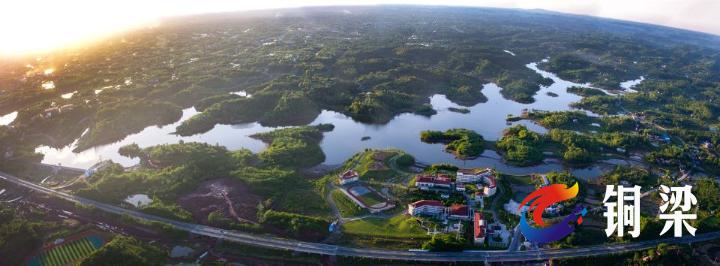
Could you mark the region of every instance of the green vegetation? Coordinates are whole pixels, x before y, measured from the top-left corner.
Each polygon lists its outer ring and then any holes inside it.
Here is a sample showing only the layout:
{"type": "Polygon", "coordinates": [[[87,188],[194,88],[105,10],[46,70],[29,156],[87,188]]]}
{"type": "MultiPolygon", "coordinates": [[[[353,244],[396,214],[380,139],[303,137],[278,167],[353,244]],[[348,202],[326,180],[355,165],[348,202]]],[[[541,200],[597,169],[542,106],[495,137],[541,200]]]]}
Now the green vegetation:
{"type": "Polygon", "coordinates": [[[378,150],[368,149],[356,154],[345,162],[341,169],[353,169],[359,173],[361,179],[382,181],[392,178],[403,177],[407,175],[406,171],[408,167],[415,163],[415,158],[401,150],[393,149],[378,150]]]}
{"type": "Polygon", "coordinates": [[[423,142],[432,143],[444,143],[446,150],[454,153],[456,157],[465,159],[479,156],[484,151],[484,140],[482,136],[471,130],[463,129],[451,129],[444,132],[440,131],[422,131],[420,137],[423,142]]]}
{"type": "Polygon", "coordinates": [[[623,181],[627,182],[632,185],[638,185],[642,187],[655,186],[659,179],[660,178],[646,169],[637,167],[618,166],[612,171],[607,173],[603,176],[605,184],[619,184],[623,181]]]}
{"type": "Polygon", "coordinates": [[[465,238],[458,238],[454,235],[448,234],[434,234],[433,237],[422,245],[422,249],[438,252],[447,251],[460,251],[464,249],[465,243],[465,238]]]}
{"type": "Polygon", "coordinates": [[[347,234],[357,235],[374,236],[388,238],[422,238],[426,237],[426,233],[424,229],[421,228],[419,223],[414,217],[401,214],[388,219],[382,218],[371,217],[359,220],[351,221],[343,224],[343,232],[347,234]]]}
{"type": "Polygon", "coordinates": [[[70,243],[65,243],[59,246],[53,248],[45,252],[38,258],[39,265],[58,266],[68,265],[81,260],[87,257],[97,249],[101,248],[87,238],[82,238],[84,239],[77,240],[70,243]]]}
{"type": "Polygon", "coordinates": [[[701,232],[710,232],[720,230],[720,211],[720,185],[716,180],[708,178],[704,178],[697,181],[697,182],[693,187],[693,192],[698,201],[698,223],[696,227],[701,232]]]}
{"type": "Polygon", "coordinates": [[[432,105],[428,104],[424,104],[414,111],[415,115],[416,114],[424,116],[429,117],[438,113],[437,112],[435,109],[433,109],[432,105]]]}
{"type": "Polygon", "coordinates": [[[95,116],[93,125],[87,134],[80,138],[76,151],[81,151],[97,145],[112,143],[125,137],[126,135],[139,132],[149,125],[166,125],[178,120],[181,116],[181,112],[180,108],[170,103],[150,101],[138,99],[128,99],[130,100],[104,105],[98,110],[95,116]],[[133,115],[138,113],[143,115],[133,115]]]}
{"type": "MultiPolygon", "coordinates": [[[[0,126],[0,170],[22,172],[41,158],[33,152],[37,146],[66,147],[78,138],[77,151],[111,143],[151,125],[167,125],[180,118],[181,110],[194,107],[201,112],[178,126],[175,133],[186,136],[210,130],[217,124],[253,122],[275,126],[306,125],[323,110],[339,112],[361,122],[386,123],[399,113],[435,114],[428,96],[443,94],[452,101],[467,107],[485,101],[481,86],[491,82],[500,86],[503,97],[524,103],[531,102],[540,85],[552,83],[525,65],[550,58],[537,66],[564,78],[617,92],[621,81],[645,77],[632,93],[609,95],[595,89],[574,87],[567,90],[585,97],[572,106],[604,115],[596,118],[573,112],[531,113],[531,118],[552,130],[544,137],[521,126],[510,127],[496,145],[506,162],[524,166],[542,162],[544,150],[560,156],[567,164],[584,165],[602,159],[645,153],[645,160],[673,174],[679,168],[716,175],[720,172],[720,68],[717,38],[708,35],[639,24],[541,12],[494,9],[415,7],[365,7],[352,15],[316,10],[284,11],[282,19],[269,19],[265,13],[169,19],[160,27],[122,34],[122,38],[108,38],[86,48],[35,58],[19,58],[0,62],[0,114],[20,112],[12,127],[0,126]],[[40,84],[53,80],[57,89],[43,90],[40,84]],[[59,95],[77,90],[72,99],[62,99],[59,95]],[[248,92],[250,97],[228,94],[241,90],[248,92]],[[46,76],[41,70],[53,67],[55,72],[46,76]],[[656,140],[663,134],[671,135],[670,141],[656,140]],[[515,51],[517,55],[504,54],[503,49],[515,51]]],[[[298,173],[325,160],[318,144],[324,128],[300,127],[256,135],[271,147],[257,156],[248,150],[233,151],[212,145],[187,143],[141,148],[137,145],[124,146],[119,153],[141,160],[141,168],[127,171],[115,164],[80,183],[79,195],[115,204],[132,194],[145,193],[157,200],[142,211],[185,220],[189,215],[174,202],[206,180],[231,177],[242,181],[263,198],[259,226],[242,229],[302,238],[318,238],[322,235],[306,235],[305,231],[324,232],[328,210],[313,180],[298,173]]],[[[32,222],[27,216],[0,211],[0,264],[16,265],[24,254],[40,245],[46,224],[32,222]]],[[[367,182],[407,176],[404,170],[415,160],[400,151],[372,151],[357,154],[343,169],[355,168],[367,182]]],[[[696,183],[701,231],[718,228],[718,186],[715,181],[702,179],[696,183]]],[[[608,262],[612,264],[682,264],[689,252],[673,248],[608,262]]],[[[604,177],[607,182],[625,181],[645,185],[657,185],[656,176],[643,169],[619,167],[604,177]]],[[[472,137],[448,140],[448,148],[462,156],[482,153],[482,140],[472,137]]],[[[454,240],[440,235],[428,243],[429,249],[454,248],[454,240]]],[[[211,216],[214,223],[229,225],[216,213],[211,216]]],[[[567,245],[579,244],[585,236],[567,239],[567,245]]],[[[570,178],[560,175],[554,181],[569,182],[570,178]]],[[[172,226],[155,225],[171,234],[172,226]]],[[[503,199],[512,197],[509,189],[504,189],[503,199]]],[[[433,166],[431,170],[447,170],[451,167],[433,166]]],[[[646,221],[654,231],[656,221],[646,221]]],[[[501,179],[501,189],[509,185],[501,179]]]]}
{"type": "Polygon", "coordinates": [[[471,112],[470,109],[464,108],[449,107],[448,109],[449,111],[464,114],[466,114],[471,112]]]}
{"type": "Polygon", "coordinates": [[[250,232],[262,232],[263,227],[259,224],[241,223],[234,219],[228,218],[226,214],[219,210],[217,210],[208,214],[207,220],[209,224],[217,227],[243,231],[250,232]]]}
{"type": "Polygon", "coordinates": [[[192,215],[174,202],[181,196],[195,189],[202,182],[207,180],[230,177],[239,179],[248,185],[253,192],[263,197],[263,204],[258,215],[259,220],[263,221],[260,226],[231,223],[221,223],[222,218],[214,221],[239,230],[256,231],[268,230],[295,237],[314,239],[322,236],[326,231],[312,229],[323,227],[322,222],[329,211],[328,206],[314,187],[313,181],[300,176],[295,168],[318,163],[318,158],[325,158],[319,147],[312,149],[293,149],[277,143],[295,143],[302,142],[305,147],[317,146],[322,137],[322,132],[333,129],[331,125],[320,125],[283,129],[256,135],[255,136],[271,143],[270,148],[262,153],[256,155],[247,150],[229,151],[223,147],[200,143],[181,143],[156,146],[140,149],[134,145],[123,147],[124,153],[141,158],[141,168],[131,171],[125,171],[120,165],[114,164],[99,171],[87,180],[88,186],[79,190],[76,194],[110,203],[118,203],[124,200],[127,196],[140,193],[149,195],[154,198],[152,204],[142,207],[140,211],[179,220],[192,221],[192,215]],[[312,215],[320,215],[320,218],[287,212],[296,212],[312,215]],[[313,159],[307,159],[312,155],[307,152],[316,152],[313,159]]]}
{"type": "Polygon", "coordinates": [[[591,88],[583,87],[573,86],[567,88],[567,92],[576,94],[580,96],[586,97],[593,96],[599,96],[606,95],[606,93],[600,90],[591,88]]]}
{"type": "Polygon", "coordinates": [[[141,210],[146,213],[168,218],[176,220],[187,221],[192,221],[192,214],[187,211],[183,209],[177,204],[170,204],[162,202],[160,199],[154,199],[152,203],[147,206],[143,206],[141,210]]]}
{"type": "Polygon", "coordinates": [[[231,152],[222,147],[198,143],[181,143],[155,146],[144,149],[142,153],[147,154],[148,160],[142,163],[152,167],[133,171],[125,172],[122,166],[115,164],[100,171],[88,179],[89,186],[80,190],[77,194],[107,202],[116,203],[123,201],[127,196],[139,193],[150,195],[155,195],[164,200],[172,200],[193,189],[202,181],[217,178],[228,176],[234,163],[231,152]]]}
{"type": "Polygon", "coordinates": [[[614,265],[695,265],[700,264],[700,256],[696,256],[697,249],[690,246],[679,246],[662,243],[657,246],[650,249],[634,252],[628,252],[602,256],[582,257],[552,260],[552,263],[558,265],[587,265],[591,266],[614,265]]]}
{"type": "Polygon", "coordinates": [[[503,136],[496,144],[498,150],[502,152],[503,158],[509,163],[523,166],[536,164],[541,162],[543,159],[541,148],[543,141],[542,137],[538,134],[529,130],[524,125],[515,125],[515,126],[508,128],[504,131],[503,136]]]}
{"type": "Polygon", "coordinates": [[[274,165],[281,165],[287,167],[304,168],[314,166],[321,163],[325,160],[325,156],[319,145],[323,132],[332,130],[332,125],[321,125],[319,126],[306,126],[276,130],[266,133],[261,133],[253,135],[252,137],[260,139],[269,144],[268,148],[259,154],[259,158],[265,162],[274,165]]]}
{"type": "Polygon", "coordinates": [[[593,120],[584,113],[586,112],[578,111],[563,111],[557,112],[535,111],[532,112],[528,113],[529,118],[537,122],[541,125],[548,128],[577,129],[581,127],[589,125],[593,120]]]}
{"type": "Polygon", "coordinates": [[[444,163],[442,164],[433,164],[425,170],[432,173],[440,171],[443,171],[453,173],[458,172],[456,171],[460,168],[452,164],[444,163]]]}
{"type": "Polygon", "coordinates": [[[322,239],[325,235],[328,227],[330,223],[326,220],[314,217],[290,213],[267,210],[260,218],[261,223],[268,225],[277,230],[282,231],[287,235],[291,235],[299,239],[318,240],[322,239]]]}
{"type": "Polygon", "coordinates": [[[367,213],[367,211],[359,206],[345,195],[344,193],[336,189],[331,192],[331,196],[333,201],[334,201],[343,217],[350,217],[362,215],[367,213]]]}
{"type": "Polygon", "coordinates": [[[161,265],[165,264],[168,256],[167,251],[151,245],[145,244],[138,240],[131,237],[120,236],[116,236],[113,240],[94,252],[80,263],[81,266],[110,265],[161,265]]]}
{"type": "Polygon", "coordinates": [[[573,51],[561,53],[551,58],[548,63],[544,64],[543,67],[552,72],[557,74],[561,78],[579,82],[591,82],[593,85],[605,88],[619,88],[620,82],[636,78],[641,75],[636,72],[628,70],[619,65],[607,62],[595,62],[585,59],[580,51],[573,51]]]}
{"type": "Polygon", "coordinates": [[[43,230],[46,225],[42,222],[36,222],[28,219],[16,213],[14,209],[8,208],[4,206],[0,206],[0,264],[17,265],[21,263],[24,257],[37,248],[41,247],[43,238],[43,230]]]}

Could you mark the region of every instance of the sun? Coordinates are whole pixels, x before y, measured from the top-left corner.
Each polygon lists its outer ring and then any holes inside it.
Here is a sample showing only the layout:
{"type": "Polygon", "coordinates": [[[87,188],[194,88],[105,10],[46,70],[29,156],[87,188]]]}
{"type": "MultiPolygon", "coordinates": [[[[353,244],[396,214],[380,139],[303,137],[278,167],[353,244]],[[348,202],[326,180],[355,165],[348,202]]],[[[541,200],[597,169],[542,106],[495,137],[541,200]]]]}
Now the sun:
{"type": "Polygon", "coordinates": [[[41,53],[76,45],[115,33],[121,30],[144,25],[153,21],[158,17],[150,12],[130,3],[80,0],[76,1],[13,1],[3,4],[3,9],[0,13],[0,55],[22,55],[34,53],[41,53]]]}

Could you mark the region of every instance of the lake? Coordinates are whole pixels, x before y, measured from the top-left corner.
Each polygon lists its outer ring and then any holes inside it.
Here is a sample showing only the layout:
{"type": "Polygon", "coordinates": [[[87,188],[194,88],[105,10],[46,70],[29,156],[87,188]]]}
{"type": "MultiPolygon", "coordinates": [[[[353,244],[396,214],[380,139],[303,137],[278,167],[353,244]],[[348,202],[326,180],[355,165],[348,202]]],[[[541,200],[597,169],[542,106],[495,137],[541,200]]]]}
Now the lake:
{"type": "MultiPolygon", "coordinates": [[[[444,152],[442,144],[427,144],[420,141],[420,132],[424,130],[445,130],[453,128],[464,128],[475,130],[487,140],[498,140],[502,135],[502,131],[508,127],[506,120],[507,114],[520,115],[523,109],[534,109],[552,111],[571,110],[570,104],[581,99],[578,95],[567,93],[566,88],[573,86],[586,86],[561,79],[552,73],[538,69],[536,62],[526,66],[555,82],[549,86],[542,86],[535,96],[535,102],[526,104],[504,99],[500,93],[501,88],[492,83],[485,84],[482,91],[489,101],[466,108],[471,111],[465,114],[449,111],[448,107],[462,107],[450,101],[443,95],[432,95],[430,101],[437,114],[429,117],[406,113],[397,116],[384,125],[360,123],[341,113],[325,110],[310,124],[330,123],[336,126],[332,132],[325,133],[321,146],[326,155],[325,165],[339,165],[352,155],[367,148],[399,148],[415,156],[418,161],[425,163],[440,163],[445,162],[464,167],[493,167],[502,172],[513,174],[527,174],[561,170],[568,170],[579,176],[589,178],[597,176],[610,167],[620,162],[605,162],[593,167],[581,169],[568,169],[556,160],[548,160],[543,164],[530,167],[517,167],[504,164],[497,153],[487,150],[478,158],[471,160],[458,160],[451,154],[444,152]],[[557,97],[547,95],[548,91],[554,93],[557,97]],[[363,137],[371,137],[362,141],[363,137]]],[[[86,168],[100,161],[109,159],[129,167],[137,163],[137,159],[130,159],[119,155],[117,149],[125,145],[135,143],[143,147],[182,141],[189,142],[195,141],[221,145],[233,150],[244,148],[259,152],[266,148],[264,142],[248,137],[256,133],[274,130],[275,128],[262,126],[258,122],[233,125],[219,125],[205,133],[187,137],[182,137],[171,134],[177,126],[197,113],[194,108],[184,109],[181,120],[166,126],[151,126],[138,133],[130,135],[118,142],[89,149],[79,153],[72,152],[74,144],[58,149],[45,146],[38,147],[36,151],[44,154],[44,163],[86,168]]],[[[522,124],[539,133],[546,133],[546,129],[529,121],[523,120],[512,124],[522,124]]],[[[628,88],[639,83],[641,80],[622,83],[628,88]]]]}

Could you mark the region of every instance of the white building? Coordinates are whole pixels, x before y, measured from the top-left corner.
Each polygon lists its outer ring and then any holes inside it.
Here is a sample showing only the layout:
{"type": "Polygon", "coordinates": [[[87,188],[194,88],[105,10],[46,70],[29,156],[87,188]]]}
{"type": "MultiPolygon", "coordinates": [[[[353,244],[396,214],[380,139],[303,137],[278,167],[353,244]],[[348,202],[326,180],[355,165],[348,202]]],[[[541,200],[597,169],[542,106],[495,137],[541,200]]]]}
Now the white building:
{"type": "Polygon", "coordinates": [[[495,194],[497,185],[495,179],[493,171],[489,168],[484,169],[459,169],[457,172],[457,176],[456,180],[458,188],[463,187],[464,190],[464,184],[476,184],[479,188],[481,182],[483,185],[481,189],[483,196],[487,197],[491,196],[495,194]]]}
{"type": "Polygon", "coordinates": [[[408,204],[408,214],[414,216],[425,215],[434,216],[442,214],[446,209],[442,202],[435,200],[421,200],[408,204]]]}
{"type": "Polygon", "coordinates": [[[492,169],[488,168],[483,169],[460,169],[457,171],[456,182],[464,184],[473,184],[481,182],[484,178],[484,177],[488,175],[492,175],[492,169]]]}
{"type": "Polygon", "coordinates": [[[415,181],[415,186],[422,190],[429,190],[434,188],[437,189],[449,189],[452,184],[452,180],[448,176],[444,175],[434,175],[436,176],[428,175],[417,175],[415,181]]]}

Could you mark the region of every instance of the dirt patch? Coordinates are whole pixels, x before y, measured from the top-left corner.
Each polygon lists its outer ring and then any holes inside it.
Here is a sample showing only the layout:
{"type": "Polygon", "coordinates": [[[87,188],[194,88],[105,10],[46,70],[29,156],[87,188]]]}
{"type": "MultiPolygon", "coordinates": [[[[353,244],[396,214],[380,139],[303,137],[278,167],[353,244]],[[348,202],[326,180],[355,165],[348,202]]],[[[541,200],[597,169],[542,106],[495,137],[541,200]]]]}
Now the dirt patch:
{"type": "Polygon", "coordinates": [[[212,212],[218,210],[222,211],[228,218],[240,221],[248,221],[257,222],[257,205],[263,199],[259,196],[252,193],[248,186],[241,182],[230,178],[219,179],[211,180],[201,183],[196,190],[189,194],[180,198],[178,203],[185,209],[191,212],[197,221],[207,222],[207,216],[212,212]]]}
{"type": "Polygon", "coordinates": [[[370,170],[377,171],[386,170],[388,169],[384,163],[385,162],[379,161],[381,162],[375,161],[370,165],[368,169],[370,170]]]}
{"type": "Polygon", "coordinates": [[[372,156],[375,161],[385,161],[386,159],[394,154],[393,152],[381,151],[376,151],[372,156]]]}

